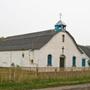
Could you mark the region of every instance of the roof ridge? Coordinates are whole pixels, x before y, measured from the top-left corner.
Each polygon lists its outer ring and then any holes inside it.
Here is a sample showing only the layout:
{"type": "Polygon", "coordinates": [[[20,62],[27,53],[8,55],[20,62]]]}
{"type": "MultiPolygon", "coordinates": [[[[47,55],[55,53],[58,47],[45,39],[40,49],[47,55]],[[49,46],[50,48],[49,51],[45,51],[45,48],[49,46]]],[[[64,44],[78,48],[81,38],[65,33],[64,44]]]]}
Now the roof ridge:
{"type": "Polygon", "coordinates": [[[8,40],[12,39],[16,39],[25,38],[35,37],[39,36],[50,35],[56,32],[51,33],[47,33],[55,30],[53,29],[49,29],[51,30],[42,31],[31,33],[24,34],[11,36],[5,38],[8,40]]]}

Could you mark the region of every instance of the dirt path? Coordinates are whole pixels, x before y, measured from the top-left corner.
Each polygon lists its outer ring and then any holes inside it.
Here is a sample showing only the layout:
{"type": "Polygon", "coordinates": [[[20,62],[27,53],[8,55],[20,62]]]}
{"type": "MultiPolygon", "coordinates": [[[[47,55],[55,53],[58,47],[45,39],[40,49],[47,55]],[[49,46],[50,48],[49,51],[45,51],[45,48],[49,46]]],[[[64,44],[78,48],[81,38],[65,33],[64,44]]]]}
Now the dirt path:
{"type": "Polygon", "coordinates": [[[35,90],[90,90],[90,84],[83,84],[79,85],[75,85],[69,86],[55,87],[51,88],[39,89],[32,89],[35,90]]]}

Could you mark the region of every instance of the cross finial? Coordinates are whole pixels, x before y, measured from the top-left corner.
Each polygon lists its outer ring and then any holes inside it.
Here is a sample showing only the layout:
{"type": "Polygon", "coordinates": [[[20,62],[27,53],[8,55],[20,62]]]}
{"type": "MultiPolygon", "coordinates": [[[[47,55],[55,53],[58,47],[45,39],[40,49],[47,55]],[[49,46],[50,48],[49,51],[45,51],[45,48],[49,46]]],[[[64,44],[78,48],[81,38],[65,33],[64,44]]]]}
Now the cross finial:
{"type": "Polygon", "coordinates": [[[61,19],[62,13],[58,14],[60,15],[60,21],[61,19]]]}

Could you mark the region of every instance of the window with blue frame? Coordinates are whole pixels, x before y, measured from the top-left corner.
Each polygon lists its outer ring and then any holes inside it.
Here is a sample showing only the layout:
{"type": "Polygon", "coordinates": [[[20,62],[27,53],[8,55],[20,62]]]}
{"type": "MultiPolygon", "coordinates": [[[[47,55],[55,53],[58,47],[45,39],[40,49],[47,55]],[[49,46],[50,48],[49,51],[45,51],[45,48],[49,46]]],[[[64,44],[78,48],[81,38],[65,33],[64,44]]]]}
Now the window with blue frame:
{"type": "Polygon", "coordinates": [[[52,55],[50,53],[47,58],[48,60],[47,59],[47,64],[48,66],[52,66],[52,55]]]}
{"type": "Polygon", "coordinates": [[[82,67],[85,67],[86,65],[86,60],[84,59],[82,59],[82,67]]]}
{"type": "Polygon", "coordinates": [[[76,67],[76,56],[73,56],[72,59],[72,66],[75,67],[76,67]]]}
{"type": "Polygon", "coordinates": [[[62,31],[62,26],[60,25],[55,25],[55,29],[57,33],[58,32],[62,31]]]}

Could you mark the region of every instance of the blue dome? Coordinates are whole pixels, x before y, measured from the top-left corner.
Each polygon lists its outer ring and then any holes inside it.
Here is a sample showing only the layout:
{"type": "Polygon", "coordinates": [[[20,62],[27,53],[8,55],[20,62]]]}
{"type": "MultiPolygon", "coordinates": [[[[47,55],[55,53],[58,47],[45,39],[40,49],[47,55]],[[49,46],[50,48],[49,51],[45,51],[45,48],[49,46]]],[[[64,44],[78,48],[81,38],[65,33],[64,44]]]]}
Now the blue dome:
{"type": "Polygon", "coordinates": [[[55,31],[59,32],[63,30],[65,30],[66,26],[65,22],[64,24],[61,20],[57,22],[55,26],[55,31]]]}

